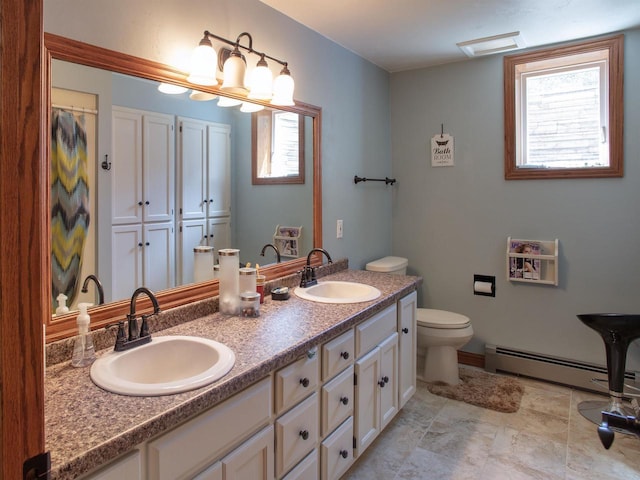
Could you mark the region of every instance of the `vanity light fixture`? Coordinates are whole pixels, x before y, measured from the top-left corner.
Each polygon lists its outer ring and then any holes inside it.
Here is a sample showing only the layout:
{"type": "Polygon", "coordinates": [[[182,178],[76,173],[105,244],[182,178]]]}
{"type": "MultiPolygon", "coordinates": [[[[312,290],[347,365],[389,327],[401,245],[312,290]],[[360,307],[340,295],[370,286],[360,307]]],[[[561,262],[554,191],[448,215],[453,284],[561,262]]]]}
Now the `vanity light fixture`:
{"type": "Polygon", "coordinates": [[[241,33],[234,42],[205,30],[202,40],[194,51],[192,58],[191,72],[187,80],[192,83],[210,86],[219,85],[216,76],[216,65],[222,70],[223,80],[220,91],[245,96],[249,99],[268,101],[273,105],[286,106],[294,106],[293,95],[294,83],[286,62],[259,51],[253,49],[251,35],[246,32],[241,33]],[[251,73],[249,89],[245,84],[246,62],[244,57],[241,53],[241,49],[260,57],[256,66],[251,73]],[[266,59],[276,62],[284,67],[274,81],[266,59]],[[223,47],[216,55],[211,38],[233,46],[233,51],[223,47]],[[243,37],[248,38],[248,46],[240,43],[243,37]]]}

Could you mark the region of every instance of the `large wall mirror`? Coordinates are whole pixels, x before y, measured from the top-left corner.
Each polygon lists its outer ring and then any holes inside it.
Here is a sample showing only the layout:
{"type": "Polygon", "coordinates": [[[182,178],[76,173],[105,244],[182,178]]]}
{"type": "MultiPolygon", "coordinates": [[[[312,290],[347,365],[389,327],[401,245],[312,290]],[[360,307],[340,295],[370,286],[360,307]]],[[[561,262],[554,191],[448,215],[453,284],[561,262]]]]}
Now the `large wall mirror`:
{"type": "MultiPolygon", "coordinates": [[[[271,107],[264,102],[265,112],[281,111],[298,115],[302,184],[255,185],[252,181],[252,113],[217,106],[218,87],[200,87],[194,92],[185,74],[165,65],[50,34],[44,34],[48,87],[44,93],[51,113],[43,120],[51,145],[46,148],[53,185],[60,182],[56,172],[64,163],[69,136],[76,135],[80,140],[69,148],[86,156],[77,186],[64,188],[80,197],[80,214],[64,214],[62,224],[78,217],[84,242],[83,257],[74,271],[76,290],[70,313],[53,315],[46,327],[47,342],[74,335],[77,302],[99,303],[93,283],[86,294],[80,292],[83,279],[92,274],[99,278],[105,290],[105,303],[90,308],[94,328],[125,317],[134,288],[143,284],[155,291],[163,310],[217,295],[217,280],[200,281],[193,269],[194,246],[214,246],[214,253],[220,248],[239,248],[242,263],[260,264],[268,279],[300,271],[307,251],[322,244],[320,129],[321,108],[298,102],[292,107],[271,107]],[[260,255],[264,246],[274,242],[274,234],[292,226],[301,234],[297,244],[300,256],[284,256],[279,264],[272,248],[260,255]],[[170,95],[158,90],[160,83],[188,88],[186,93],[170,95]],[[161,244],[155,253],[166,262],[151,261],[138,254],[146,247],[151,250],[161,244]],[[141,165],[121,161],[127,149],[140,153],[141,165]],[[195,150],[209,160],[201,163],[186,160],[195,150]],[[226,154],[226,162],[206,157],[213,150],[226,154]],[[159,178],[170,195],[157,198],[159,178]],[[122,246],[121,239],[133,240],[140,250],[122,246]],[[140,131],[140,136],[130,141],[131,132],[140,131]],[[131,262],[131,252],[143,263],[131,262]]],[[[61,221],[52,216],[52,278],[65,279],[66,269],[73,270],[72,254],[58,264],[56,240],[61,221]]],[[[52,194],[52,211],[56,210],[57,193],[52,194]]],[[[151,306],[140,300],[139,311],[151,306]]],[[[231,100],[243,100],[240,96],[224,95],[231,100]]],[[[52,311],[56,310],[56,299],[52,298],[52,311]]]]}

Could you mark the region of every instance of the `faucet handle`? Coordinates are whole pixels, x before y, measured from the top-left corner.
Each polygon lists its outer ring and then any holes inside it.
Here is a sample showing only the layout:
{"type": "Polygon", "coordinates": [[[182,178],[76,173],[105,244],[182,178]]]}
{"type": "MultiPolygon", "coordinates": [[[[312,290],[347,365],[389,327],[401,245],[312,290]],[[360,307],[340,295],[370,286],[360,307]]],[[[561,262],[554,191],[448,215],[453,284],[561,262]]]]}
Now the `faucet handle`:
{"type": "Polygon", "coordinates": [[[128,332],[128,342],[139,338],[138,323],[135,314],[127,314],[128,332]]]}
{"type": "Polygon", "coordinates": [[[108,330],[113,327],[117,326],[118,328],[116,336],[115,350],[118,351],[122,349],[127,340],[126,335],[124,324],[124,321],[117,321],[119,322],[106,325],[105,330],[108,330]]]}
{"type": "Polygon", "coordinates": [[[148,318],[154,315],[155,314],[149,314],[141,316],[142,320],[139,337],[145,337],[150,336],[149,328],[148,327],[148,318]]]}

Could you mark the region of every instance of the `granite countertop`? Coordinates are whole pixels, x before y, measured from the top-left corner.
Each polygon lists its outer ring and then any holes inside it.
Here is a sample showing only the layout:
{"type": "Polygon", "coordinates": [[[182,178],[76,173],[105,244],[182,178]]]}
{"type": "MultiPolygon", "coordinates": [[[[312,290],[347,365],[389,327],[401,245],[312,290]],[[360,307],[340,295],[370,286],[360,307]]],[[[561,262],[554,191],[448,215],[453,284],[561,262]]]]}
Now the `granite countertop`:
{"type": "MultiPolygon", "coordinates": [[[[192,391],[173,395],[150,397],[123,396],[102,390],[91,381],[89,374],[90,367],[73,368],[68,361],[47,367],[45,374],[45,427],[46,449],[51,452],[52,479],[67,479],[74,478],[112,460],[136,446],[206,410],[268,375],[272,371],[291,363],[311,348],[321,344],[390,305],[417,288],[421,281],[419,277],[393,275],[366,271],[344,270],[319,280],[340,280],[361,282],[377,287],[383,294],[374,301],[352,304],[323,304],[300,299],[292,292],[289,300],[277,302],[267,297],[261,309],[261,316],[256,318],[243,318],[215,313],[154,333],[153,336],[168,335],[190,335],[208,338],[226,344],[235,352],[236,362],[231,371],[219,381],[192,391]]],[[[110,350],[106,349],[98,352],[98,356],[110,350]]]]}

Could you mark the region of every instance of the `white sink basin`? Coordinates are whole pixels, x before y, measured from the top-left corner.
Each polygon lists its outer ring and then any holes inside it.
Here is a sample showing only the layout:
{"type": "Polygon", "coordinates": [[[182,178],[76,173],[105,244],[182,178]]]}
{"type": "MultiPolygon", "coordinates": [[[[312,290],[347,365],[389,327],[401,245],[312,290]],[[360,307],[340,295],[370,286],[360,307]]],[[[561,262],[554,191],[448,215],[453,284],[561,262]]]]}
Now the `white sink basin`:
{"type": "Polygon", "coordinates": [[[323,303],[356,303],[374,300],[382,294],[377,288],[361,283],[342,281],[325,281],[320,282],[316,285],[306,288],[297,287],[294,291],[298,297],[308,300],[323,303]]]}
{"type": "Polygon", "coordinates": [[[91,367],[90,376],[94,383],[105,390],[115,393],[134,396],[155,396],[173,394],[192,390],[214,382],[228,373],[235,363],[235,355],[227,346],[215,341],[197,337],[185,336],[162,336],[152,338],[150,343],[122,352],[110,352],[97,359],[91,367]]]}

